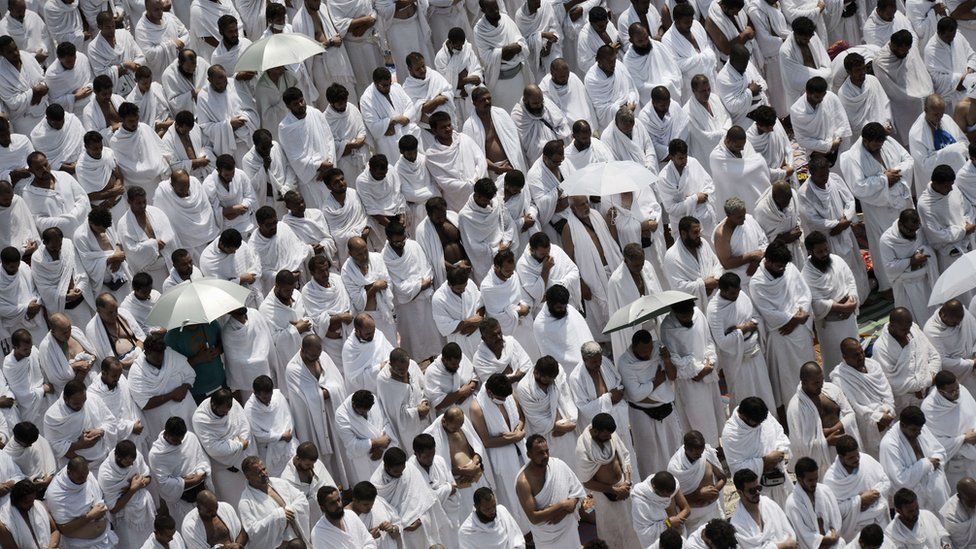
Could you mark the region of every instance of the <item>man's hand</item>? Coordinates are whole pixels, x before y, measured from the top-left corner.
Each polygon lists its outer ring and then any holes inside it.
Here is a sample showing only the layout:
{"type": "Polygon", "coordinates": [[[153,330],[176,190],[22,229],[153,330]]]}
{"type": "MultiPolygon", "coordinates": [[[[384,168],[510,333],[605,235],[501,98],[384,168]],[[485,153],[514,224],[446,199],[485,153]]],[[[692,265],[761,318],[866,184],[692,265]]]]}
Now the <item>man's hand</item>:
{"type": "Polygon", "coordinates": [[[930,256],[926,254],[919,250],[912,255],[910,259],[910,266],[912,270],[916,270],[920,268],[926,264],[930,256]]]}
{"type": "Polygon", "coordinates": [[[935,470],[937,470],[941,468],[941,459],[937,457],[929,457],[928,459],[929,461],[932,465],[935,470]]]}
{"type": "Polygon", "coordinates": [[[86,85],[74,91],[73,95],[76,101],[81,100],[89,96],[93,93],[93,89],[90,85],[86,85]]]}
{"type": "Polygon", "coordinates": [[[702,192],[698,192],[697,195],[697,204],[704,204],[708,199],[709,195],[706,193],[702,192]]]}
{"type": "Polygon", "coordinates": [[[420,517],[413,522],[413,523],[408,526],[404,528],[404,531],[409,532],[415,531],[416,530],[422,525],[420,517]]]}
{"type": "Polygon", "coordinates": [[[887,169],[884,173],[887,179],[887,183],[889,187],[891,187],[898,183],[902,178],[900,169],[887,169]]]}
{"type": "Polygon", "coordinates": [[[284,506],[284,511],[285,517],[287,522],[292,522],[295,520],[296,516],[295,512],[291,508],[286,506],[285,508],[284,506]]]}
{"type": "Polygon", "coordinates": [[[104,517],[108,510],[108,509],[104,503],[99,503],[94,505],[85,516],[88,520],[93,521],[98,520],[104,517]]]}
{"type": "Polygon", "coordinates": [[[700,382],[705,377],[714,371],[714,369],[711,364],[706,362],[705,366],[702,369],[696,376],[692,378],[693,381],[700,382]]]}
{"type": "Polygon", "coordinates": [[[141,434],[144,428],[143,424],[142,424],[141,420],[136,420],[133,425],[132,429],[132,433],[136,435],[137,435],[141,434]]]}
{"type": "Polygon", "coordinates": [[[430,405],[427,399],[423,399],[417,407],[418,414],[421,418],[425,418],[428,416],[430,409],[430,405]]]}
{"type": "Polygon", "coordinates": [[[876,490],[870,489],[864,491],[860,493],[861,511],[866,510],[879,500],[881,494],[876,490]]]}
{"type": "Polygon", "coordinates": [[[308,319],[303,318],[295,321],[291,321],[291,324],[295,327],[296,331],[300,334],[304,333],[310,330],[311,324],[308,319]]]}
{"type": "Polygon", "coordinates": [[[143,488],[147,487],[150,483],[152,477],[136,474],[138,475],[134,475],[130,481],[129,488],[130,491],[136,491],[143,488]]]}
{"type": "Polygon", "coordinates": [[[753,96],[757,96],[762,90],[762,88],[758,83],[754,82],[750,82],[747,87],[747,88],[751,93],[753,96]]]}
{"type": "Polygon", "coordinates": [[[614,405],[620,402],[623,398],[625,394],[623,388],[614,388],[609,391],[611,397],[611,401],[614,405]]]}

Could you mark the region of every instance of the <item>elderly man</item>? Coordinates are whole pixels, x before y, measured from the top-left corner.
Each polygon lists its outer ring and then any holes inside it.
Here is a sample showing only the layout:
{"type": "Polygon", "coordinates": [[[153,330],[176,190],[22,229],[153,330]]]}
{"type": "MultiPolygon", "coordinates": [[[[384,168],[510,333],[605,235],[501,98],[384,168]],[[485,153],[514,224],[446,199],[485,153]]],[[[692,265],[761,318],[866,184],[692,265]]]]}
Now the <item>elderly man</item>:
{"type": "Polygon", "coordinates": [[[791,450],[797,455],[813,457],[819,465],[822,475],[837,454],[834,448],[840,436],[847,435],[859,439],[858,425],[856,415],[840,387],[829,382],[825,383],[823,370],[816,362],[810,362],[803,365],[800,370],[800,383],[787,408],[787,419],[790,430],[791,450]]]}
{"type": "Polygon", "coordinates": [[[596,49],[595,63],[590,66],[586,72],[584,81],[587,92],[590,97],[596,113],[596,122],[598,127],[604,128],[613,122],[614,115],[620,108],[625,107],[635,113],[641,100],[626,64],[618,63],[617,52],[613,47],[605,44],[596,49]]]}
{"type": "Polygon", "coordinates": [[[102,491],[95,476],[91,473],[88,462],[82,456],[75,456],[68,462],[67,466],[57,474],[45,493],[45,502],[51,515],[51,519],[61,533],[61,544],[67,547],[80,545],[92,547],[111,547],[115,545],[117,537],[110,527],[107,515],[108,509],[103,499],[102,491]]]}
{"type": "Polygon", "coordinates": [[[708,77],[702,74],[698,74],[691,79],[691,89],[692,97],[687,100],[686,105],[690,120],[689,125],[689,137],[688,142],[689,154],[710,172],[709,158],[712,151],[719,145],[726,133],[732,126],[731,119],[718,95],[712,92],[708,77]]]}
{"type": "Polygon", "coordinates": [[[976,481],[971,477],[966,477],[956,482],[956,492],[939,511],[938,515],[950,537],[953,546],[960,547],[972,546],[976,542],[976,532],[973,528],[973,514],[976,507],[976,481]]]}
{"type": "Polygon", "coordinates": [[[714,242],[716,256],[726,272],[733,272],[739,276],[744,290],[748,292],[751,278],[759,268],[765,249],[769,244],[765,232],[752,215],[747,212],[745,203],[736,196],[725,201],[724,206],[726,217],[715,229],[714,242]]]}
{"type": "MultiPolygon", "coordinates": [[[[946,165],[955,170],[961,169],[968,159],[968,140],[963,132],[953,119],[947,114],[945,101],[937,93],[925,97],[923,112],[918,115],[906,140],[908,144],[908,149],[914,161],[915,194],[921,194],[930,178],[934,169],[940,165],[946,165]]],[[[893,104],[893,110],[897,109],[897,104],[893,104]]]]}
{"type": "Polygon", "coordinates": [[[556,108],[564,113],[567,121],[585,120],[592,125],[596,125],[596,118],[590,97],[581,78],[571,71],[569,64],[564,58],[558,57],[550,62],[548,66],[549,71],[541,80],[539,86],[543,93],[545,98],[554,104],[556,108]]]}
{"type": "Polygon", "coordinates": [[[219,501],[216,495],[210,490],[203,490],[196,497],[195,507],[185,515],[181,531],[182,535],[188,546],[242,546],[248,542],[248,535],[234,507],[225,501],[219,501]]]}
{"type": "Polygon", "coordinates": [[[288,481],[270,476],[263,461],[258,456],[249,456],[243,460],[241,468],[247,482],[237,507],[249,544],[265,547],[273,547],[297,538],[303,540],[310,539],[309,529],[308,502],[302,493],[291,485],[288,481]]]}
{"type": "Polygon", "coordinates": [[[880,462],[892,483],[892,489],[901,489],[910,486],[918,490],[920,507],[937,511],[944,505],[949,496],[949,486],[946,480],[945,467],[947,456],[945,449],[927,427],[925,414],[916,406],[908,406],[900,412],[899,419],[883,437],[880,448],[880,462]]]}
{"type": "Polygon", "coordinates": [[[922,402],[921,408],[926,417],[929,430],[944,448],[947,461],[944,469],[949,486],[955,486],[963,477],[971,477],[976,471],[976,402],[968,390],[960,385],[953,372],[942,370],[935,376],[934,389],[922,402]]]}
{"type": "Polygon", "coordinates": [[[841,537],[854,539],[867,525],[885,526],[889,518],[888,499],[890,495],[891,484],[878,461],[870,455],[862,452],[855,438],[848,435],[844,435],[837,439],[836,446],[837,455],[823,477],[823,482],[834,494],[840,515],[841,525],[838,532],[841,537]]]}
{"type": "Polygon", "coordinates": [[[46,380],[52,384],[56,394],[60,394],[67,383],[73,380],[83,381],[87,385],[91,378],[91,369],[96,361],[94,348],[87,339],[83,330],[62,313],[57,313],[49,316],[50,331],[38,345],[40,364],[46,380]]]}
{"type": "Polygon", "coordinates": [[[769,492],[769,497],[776,501],[785,502],[792,488],[793,484],[785,469],[785,462],[791,455],[790,442],[779,423],[769,416],[769,410],[764,402],[757,397],[747,397],[732,412],[722,432],[722,443],[731,472],[735,475],[740,470],[751,470],[754,474],[761,475],[772,486],[769,492]]]}
{"type": "Polygon", "coordinates": [[[919,404],[931,386],[935,375],[942,367],[940,356],[920,327],[914,322],[910,312],[903,308],[896,308],[891,312],[888,323],[883,329],[875,342],[873,356],[881,366],[891,386],[897,410],[903,410],[906,406],[919,404]]]}
{"type": "Polygon", "coordinates": [[[115,444],[117,436],[115,417],[97,396],[87,394],[87,390],[83,381],[73,380],[66,385],[62,394],[62,398],[50,407],[45,414],[44,421],[45,438],[50,442],[52,449],[61,464],[79,455],[96,467],[104,461],[115,444]]]}

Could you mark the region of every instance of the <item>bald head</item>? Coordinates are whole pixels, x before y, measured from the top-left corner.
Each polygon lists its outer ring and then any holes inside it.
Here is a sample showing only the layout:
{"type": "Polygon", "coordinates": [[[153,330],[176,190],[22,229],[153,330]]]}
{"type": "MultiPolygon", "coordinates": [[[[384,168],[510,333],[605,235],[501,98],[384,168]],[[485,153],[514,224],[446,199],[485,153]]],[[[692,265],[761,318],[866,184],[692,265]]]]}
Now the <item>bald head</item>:
{"type": "Polygon", "coordinates": [[[347,245],[348,251],[352,254],[357,252],[361,252],[367,250],[367,243],[363,238],[359,237],[353,237],[348,240],[347,245]]]}
{"type": "Polygon", "coordinates": [[[945,110],[945,102],[943,98],[938,94],[934,93],[926,97],[924,106],[926,110],[939,109],[945,110]]]}
{"type": "Polygon", "coordinates": [[[815,362],[807,362],[801,366],[800,373],[800,377],[801,381],[804,381],[813,379],[822,372],[822,370],[819,364],[815,362]]]}
{"type": "Polygon", "coordinates": [[[456,405],[452,405],[444,412],[444,419],[451,421],[459,421],[463,420],[464,416],[463,409],[456,405]]]}
{"type": "Polygon", "coordinates": [[[940,314],[948,315],[957,318],[961,318],[964,314],[965,309],[960,301],[956,299],[952,299],[943,304],[940,310],[940,314]]]}
{"type": "Polygon", "coordinates": [[[971,477],[964,477],[958,481],[956,487],[959,498],[962,503],[971,509],[976,506],[976,481],[971,477]]]}
{"type": "Polygon", "coordinates": [[[913,318],[910,311],[906,308],[902,307],[893,308],[889,318],[890,323],[900,326],[910,326],[913,322],[913,318]]]}
{"type": "Polygon", "coordinates": [[[354,320],[354,326],[356,329],[375,328],[375,322],[369,314],[365,313],[359,313],[354,320]]]}
{"type": "Polygon", "coordinates": [[[305,351],[311,350],[317,348],[321,350],[322,346],[321,338],[318,335],[313,334],[306,336],[302,339],[301,346],[302,350],[305,351]]]}
{"type": "Polygon", "coordinates": [[[70,329],[72,325],[69,317],[62,313],[55,313],[49,317],[48,322],[51,328],[56,329],[70,329]]]}
{"type": "Polygon", "coordinates": [[[543,93],[541,89],[538,85],[532,84],[525,87],[523,94],[523,100],[526,102],[541,101],[543,97],[543,93]]]}

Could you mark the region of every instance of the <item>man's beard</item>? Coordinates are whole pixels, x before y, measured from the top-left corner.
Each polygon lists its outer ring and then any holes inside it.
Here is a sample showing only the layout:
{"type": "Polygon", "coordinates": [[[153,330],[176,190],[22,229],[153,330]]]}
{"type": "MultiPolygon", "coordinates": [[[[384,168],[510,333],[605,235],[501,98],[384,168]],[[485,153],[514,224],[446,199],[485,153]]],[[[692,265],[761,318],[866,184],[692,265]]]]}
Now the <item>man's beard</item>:
{"type": "Polygon", "coordinates": [[[702,244],[701,237],[694,239],[687,239],[683,238],[682,241],[686,248],[693,250],[700,248],[702,244]]]}
{"type": "Polygon", "coordinates": [[[494,518],[489,518],[481,513],[479,510],[475,509],[475,513],[478,519],[483,523],[487,524],[492,522],[496,519],[494,518]]]}
{"type": "Polygon", "coordinates": [[[337,512],[331,512],[327,510],[323,511],[327,518],[333,521],[341,520],[344,516],[344,508],[340,507],[337,512]]]}
{"type": "Polygon", "coordinates": [[[785,270],[783,271],[778,271],[774,272],[772,271],[768,271],[770,275],[774,278],[781,278],[785,272],[785,270]]]}
{"type": "Polygon", "coordinates": [[[832,262],[832,258],[828,255],[822,260],[815,258],[811,256],[809,259],[810,263],[816,268],[822,272],[826,272],[830,267],[832,262]]]}
{"type": "Polygon", "coordinates": [[[650,42],[647,45],[642,47],[632,43],[631,47],[633,48],[636,53],[642,56],[649,54],[652,50],[652,46],[650,42]]]}

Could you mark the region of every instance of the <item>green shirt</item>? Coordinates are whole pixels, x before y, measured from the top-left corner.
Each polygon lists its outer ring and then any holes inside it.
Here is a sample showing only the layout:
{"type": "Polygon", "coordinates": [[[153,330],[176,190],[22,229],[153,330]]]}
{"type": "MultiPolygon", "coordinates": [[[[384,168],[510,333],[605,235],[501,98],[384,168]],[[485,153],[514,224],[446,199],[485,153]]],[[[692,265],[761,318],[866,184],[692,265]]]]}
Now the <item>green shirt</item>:
{"type": "MultiPolygon", "coordinates": [[[[164,337],[167,346],[189,359],[207,347],[215,347],[219,345],[221,332],[219,323],[215,321],[209,324],[202,324],[190,325],[180,329],[169,330],[164,337]]],[[[219,388],[226,385],[226,377],[224,367],[219,354],[214,360],[197,364],[193,368],[196,374],[196,378],[191,391],[195,397],[202,397],[219,388]]]]}

